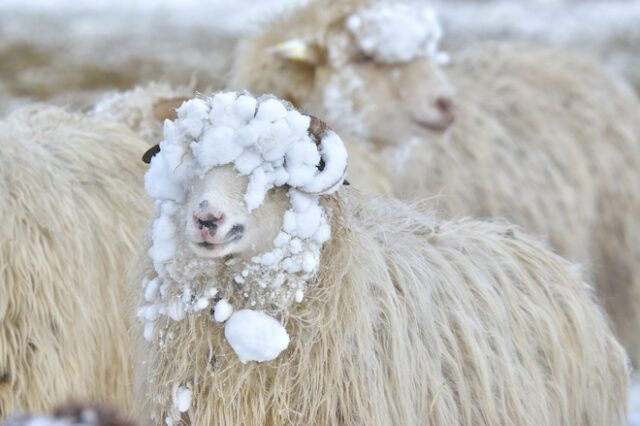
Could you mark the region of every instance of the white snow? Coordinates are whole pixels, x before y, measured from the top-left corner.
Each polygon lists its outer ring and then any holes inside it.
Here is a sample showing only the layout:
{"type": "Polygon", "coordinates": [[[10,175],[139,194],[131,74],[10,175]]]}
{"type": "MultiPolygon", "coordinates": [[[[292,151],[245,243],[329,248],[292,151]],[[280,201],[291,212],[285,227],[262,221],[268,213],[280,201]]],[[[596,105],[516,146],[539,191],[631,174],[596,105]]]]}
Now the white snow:
{"type": "Polygon", "coordinates": [[[98,414],[92,409],[84,409],[80,415],[80,419],[69,417],[51,417],[46,415],[24,416],[18,415],[8,419],[2,424],[5,426],[98,426],[98,414]]]}
{"type": "Polygon", "coordinates": [[[438,20],[435,10],[427,6],[415,4],[411,5],[399,3],[390,4],[386,3],[377,3],[372,6],[362,10],[347,19],[347,28],[354,36],[362,52],[381,62],[390,63],[405,62],[421,57],[431,58],[440,62],[446,62],[447,56],[438,50],[438,45],[443,34],[442,28],[438,20]]]}
{"type": "Polygon", "coordinates": [[[632,385],[630,390],[628,407],[629,406],[628,422],[628,426],[640,426],[640,377],[636,377],[632,381],[632,385]]]}
{"type": "Polygon", "coordinates": [[[227,320],[231,315],[233,311],[233,306],[226,301],[228,300],[222,299],[217,302],[214,308],[214,317],[215,321],[221,323],[227,320]]]}
{"type": "Polygon", "coordinates": [[[189,407],[191,406],[192,394],[192,390],[190,386],[179,386],[175,385],[173,395],[173,403],[175,408],[181,413],[188,411],[189,407]]]}
{"type": "Polygon", "coordinates": [[[261,311],[256,311],[247,309],[243,309],[235,312],[228,320],[225,327],[225,337],[242,363],[253,361],[263,362],[275,359],[289,345],[289,337],[284,327],[275,319],[261,311]]]}

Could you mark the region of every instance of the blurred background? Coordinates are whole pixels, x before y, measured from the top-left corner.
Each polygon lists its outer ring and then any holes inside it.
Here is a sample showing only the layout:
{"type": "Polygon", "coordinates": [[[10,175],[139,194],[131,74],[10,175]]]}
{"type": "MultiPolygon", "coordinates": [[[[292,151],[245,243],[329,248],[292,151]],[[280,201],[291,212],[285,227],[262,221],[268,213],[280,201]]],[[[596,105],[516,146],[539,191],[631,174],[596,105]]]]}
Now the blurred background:
{"type": "MultiPolygon", "coordinates": [[[[46,101],[76,109],[88,108],[107,92],[127,89],[156,80],[182,86],[191,85],[203,92],[223,88],[227,79],[233,51],[239,37],[260,28],[260,22],[291,7],[301,4],[306,0],[85,0],[0,0],[0,117],[22,105],[37,101],[46,101]]],[[[518,1],[492,0],[431,0],[430,4],[438,11],[445,30],[443,48],[455,57],[456,51],[475,41],[486,39],[518,39],[570,46],[598,57],[614,71],[624,77],[640,94],[640,0],[522,0],[518,1]]],[[[631,425],[640,425],[640,389],[636,386],[631,395],[631,425]]]]}
{"type": "MultiPolygon", "coordinates": [[[[307,0],[136,0],[1,0],[0,5],[0,115],[4,114],[20,105],[41,99],[79,109],[90,105],[107,91],[122,90],[154,80],[162,80],[177,85],[193,84],[200,90],[224,88],[234,47],[239,36],[258,29],[261,21],[307,0]]],[[[640,90],[640,0],[522,0],[517,2],[501,0],[432,0],[442,19],[445,31],[444,48],[452,53],[468,44],[481,39],[524,39],[571,46],[596,55],[640,90]]]]}

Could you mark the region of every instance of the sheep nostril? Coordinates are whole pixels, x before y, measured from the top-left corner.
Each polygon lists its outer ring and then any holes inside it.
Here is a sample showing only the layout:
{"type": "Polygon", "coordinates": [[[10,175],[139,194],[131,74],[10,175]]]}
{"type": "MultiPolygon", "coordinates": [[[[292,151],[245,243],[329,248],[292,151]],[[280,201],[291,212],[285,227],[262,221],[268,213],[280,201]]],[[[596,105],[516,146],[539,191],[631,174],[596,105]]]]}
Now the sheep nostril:
{"type": "Polygon", "coordinates": [[[198,228],[201,229],[206,228],[210,230],[208,231],[214,231],[216,230],[218,226],[217,224],[218,220],[214,218],[212,219],[203,220],[203,219],[198,218],[196,219],[198,226],[198,228]]]}
{"type": "Polygon", "coordinates": [[[449,98],[440,97],[435,102],[437,107],[441,112],[449,117],[453,118],[455,115],[455,105],[453,101],[449,98]]]}

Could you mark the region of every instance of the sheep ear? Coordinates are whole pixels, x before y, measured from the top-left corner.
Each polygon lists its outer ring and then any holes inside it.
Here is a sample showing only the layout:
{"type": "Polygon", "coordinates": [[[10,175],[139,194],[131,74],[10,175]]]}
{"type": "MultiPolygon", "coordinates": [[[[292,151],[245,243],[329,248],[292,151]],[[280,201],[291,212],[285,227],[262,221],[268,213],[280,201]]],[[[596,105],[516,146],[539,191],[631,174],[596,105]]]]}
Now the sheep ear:
{"type": "Polygon", "coordinates": [[[142,161],[147,164],[150,164],[151,161],[154,156],[160,152],[160,148],[159,144],[156,144],[145,152],[142,157],[142,161]]]}
{"type": "Polygon", "coordinates": [[[173,98],[163,98],[158,100],[153,106],[153,116],[158,120],[162,122],[166,119],[173,120],[175,119],[177,115],[176,111],[183,103],[189,99],[188,97],[175,97],[173,98]]]}
{"type": "Polygon", "coordinates": [[[325,55],[323,49],[315,43],[298,39],[292,39],[276,45],[269,48],[269,52],[278,57],[285,60],[316,66],[323,64],[325,61],[325,55]]]}

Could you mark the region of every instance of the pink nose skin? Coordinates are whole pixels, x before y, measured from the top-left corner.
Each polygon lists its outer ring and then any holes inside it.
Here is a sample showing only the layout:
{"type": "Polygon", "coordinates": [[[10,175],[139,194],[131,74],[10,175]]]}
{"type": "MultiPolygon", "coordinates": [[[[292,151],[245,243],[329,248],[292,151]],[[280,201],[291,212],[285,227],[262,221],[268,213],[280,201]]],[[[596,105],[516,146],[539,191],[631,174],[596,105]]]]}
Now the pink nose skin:
{"type": "Polygon", "coordinates": [[[211,236],[214,236],[217,230],[218,226],[222,223],[224,219],[224,215],[221,213],[214,213],[209,210],[198,214],[193,216],[194,223],[199,231],[202,238],[205,239],[211,236]]]}

